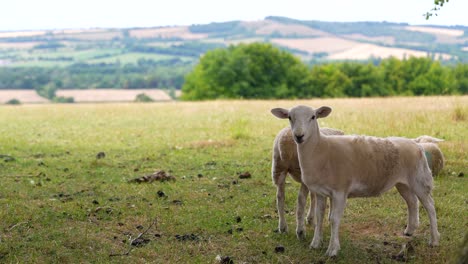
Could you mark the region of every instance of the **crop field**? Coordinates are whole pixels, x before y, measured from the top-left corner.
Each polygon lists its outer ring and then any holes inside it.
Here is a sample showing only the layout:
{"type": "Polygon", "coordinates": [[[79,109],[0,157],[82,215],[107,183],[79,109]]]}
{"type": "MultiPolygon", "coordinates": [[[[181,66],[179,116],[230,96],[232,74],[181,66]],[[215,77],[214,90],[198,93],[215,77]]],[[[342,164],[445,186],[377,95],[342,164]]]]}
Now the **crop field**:
{"type": "Polygon", "coordinates": [[[468,228],[468,170],[468,96],[448,97],[414,97],[359,99],[332,99],[297,101],[228,101],[111,104],[55,104],[0,106],[0,263],[218,263],[217,256],[226,262],[228,258],[235,263],[398,263],[402,261],[413,263],[450,263],[456,260],[468,228]],[[309,249],[314,227],[307,226],[306,240],[296,240],[294,214],[298,184],[290,179],[286,187],[286,204],[289,232],[283,235],[276,232],[278,223],[275,201],[276,189],[270,177],[272,142],[277,132],[288,123],[271,115],[269,110],[274,107],[291,107],[298,104],[315,106],[328,105],[334,109],[330,116],[319,120],[319,125],[341,129],[350,134],[415,137],[426,134],[444,139],[440,146],[446,158],[446,166],[434,180],[434,195],[442,242],[439,247],[428,247],[429,233],[428,217],[424,209],[420,208],[420,226],[412,237],[402,235],[406,222],[406,205],[395,189],[377,198],[349,199],[340,229],[341,250],[336,258],[324,257],[330,234],[328,221],[324,220],[324,239],[322,248],[314,250],[309,249]],[[176,180],[146,182],[142,177],[162,170],[176,180]]]}

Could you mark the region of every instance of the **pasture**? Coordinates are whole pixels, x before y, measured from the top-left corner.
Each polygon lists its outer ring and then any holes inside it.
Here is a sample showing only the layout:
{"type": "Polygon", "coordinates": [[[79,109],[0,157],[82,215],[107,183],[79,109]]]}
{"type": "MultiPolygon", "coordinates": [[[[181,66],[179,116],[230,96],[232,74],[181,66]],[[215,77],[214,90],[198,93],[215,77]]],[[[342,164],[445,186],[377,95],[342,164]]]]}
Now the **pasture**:
{"type": "Polygon", "coordinates": [[[445,263],[454,261],[468,229],[467,192],[468,96],[452,97],[421,97],[354,99],[328,99],[301,101],[237,101],[177,102],[141,104],[89,104],[0,106],[0,263],[216,263],[216,256],[228,257],[235,263],[395,263],[402,261],[417,263],[445,263]],[[377,198],[349,199],[340,230],[341,251],[335,260],[324,256],[330,234],[328,220],[324,224],[324,246],[319,250],[309,250],[314,228],[307,226],[306,241],[296,240],[294,214],[298,184],[290,180],[286,187],[286,205],[289,234],[278,234],[274,187],[270,175],[272,142],[277,132],[288,123],[271,115],[269,110],[274,107],[290,107],[299,104],[315,106],[327,105],[333,108],[331,115],[319,121],[320,125],[338,128],[349,134],[416,137],[425,134],[445,139],[440,146],[446,157],[446,166],[435,179],[433,195],[435,201],[441,236],[440,247],[428,247],[429,227],[426,211],[420,208],[420,225],[413,237],[402,236],[406,221],[406,205],[395,189],[377,198]],[[128,183],[132,179],[150,174],[161,169],[175,177],[175,181],[144,183],[128,183]],[[240,180],[239,175],[249,172],[251,177],[240,180]],[[284,252],[274,252],[279,245],[284,246],[284,252]]]}

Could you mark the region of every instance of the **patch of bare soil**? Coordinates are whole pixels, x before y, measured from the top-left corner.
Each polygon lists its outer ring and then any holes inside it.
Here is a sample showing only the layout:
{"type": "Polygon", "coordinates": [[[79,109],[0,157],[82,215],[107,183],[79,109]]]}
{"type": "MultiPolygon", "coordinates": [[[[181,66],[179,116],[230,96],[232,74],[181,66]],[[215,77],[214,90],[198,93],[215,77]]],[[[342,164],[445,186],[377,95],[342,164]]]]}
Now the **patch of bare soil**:
{"type": "Polygon", "coordinates": [[[156,181],[162,182],[167,181],[175,181],[175,177],[169,174],[167,174],[164,170],[160,170],[153,173],[154,174],[147,175],[133,179],[132,179],[127,182],[132,183],[150,183],[156,181]]]}

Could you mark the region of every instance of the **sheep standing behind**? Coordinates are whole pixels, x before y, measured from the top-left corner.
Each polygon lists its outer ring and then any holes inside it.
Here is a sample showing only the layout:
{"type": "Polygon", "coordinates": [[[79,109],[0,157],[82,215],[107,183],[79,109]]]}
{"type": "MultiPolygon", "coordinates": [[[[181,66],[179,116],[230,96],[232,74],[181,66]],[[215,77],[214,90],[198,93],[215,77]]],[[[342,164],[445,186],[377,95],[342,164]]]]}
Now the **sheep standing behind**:
{"type": "Polygon", "coordinates": [[[413,140],[416,142],[421,146],[422,146],[425,152],[426,158],[430,168],[433,176],[435,176],[443,169],[445,161],[444,156],[442,152],[436,143],[442,142],[444,140],[424,135],[419,137],[413,140]]]}
{"type": "Polygon", "coordinates": [[[330,114],[331,108],[324,106],[315,110],[306,106],[297,106],[290,110],[279,108],[272,109],[272,113],[279,118],[290,120],[293,137],[297,145],[298,155],[303,184],[312,192],[316,194],[315,221],[314,236],[310,246],[315,249],[321,246],[323,233],[322,226],[325,207],[325,197],[330,197],[331,203],[330,215],[331,229],[331,237],[326,254],[330,256],[336,256],[340,248],[338,232],[340,223],[348,197],[365,197],[378,196],[395,186],[408,205],[408,222],[404,233],[411,236],[419,224],[418,199],[422,203],[428,214],[430,223],[431,235],[430,245],[439,245],[440,236],[437,226],[437,221],[434,203],[431,193],[433,186],[433,179],[423,149],[414,140],[403,138],[381,138],[366,136],[327,136],[320,133],[317,119],[326,117],[330,114]]]}
{"type": "MultiPolygon", "coordinates": [[[[309,192],[308,188],[301,182],[301,172],[297,152],[297,146],[294,141],[290,127],[286,127],[279,132],[274,140],[272,160],[272,176],[273,182],[277,187],[277,191],[276,200],[279,219],[278,231],[282,233],[287,231],[287,223],[285,217],[285,211],[284,207],[285,203],[285,180],[288,172],[294,180],[301,184],[297,200],[296,217],[296,233],[299,238],[303,238],[305,229],[304,226],[304,210],[309,192]]],[[[315,203],[314,205],[314,194],[310,192],[310,198],[311,202],[307,216],[308,223],[311,224],[313,220],[315,203]]],[[[326,135],[343,135],[344,133],[340,130],[328,128],[321,128],[320,132],[326,135]]]]}

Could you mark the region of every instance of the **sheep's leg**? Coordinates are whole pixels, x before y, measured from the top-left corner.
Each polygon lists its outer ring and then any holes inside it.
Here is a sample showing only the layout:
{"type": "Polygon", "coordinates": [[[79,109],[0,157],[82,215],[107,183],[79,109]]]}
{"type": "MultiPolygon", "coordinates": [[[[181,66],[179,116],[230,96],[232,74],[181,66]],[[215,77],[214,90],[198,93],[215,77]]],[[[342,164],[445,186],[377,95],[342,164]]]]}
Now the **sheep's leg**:
{"type": "Polygon", "coordinates": [[[319,248],[321,244],[322,240],[323,233],[322,227],[323,219],[326,203],[326,197],[316,194],[315,201],[316,199],[315,214],[315,223],[314,234],[313,239],[310,245],[311,248],[319,248]]]}
{"type": "Polygon", "coordinates": [[[296,229],[296,234],[298,239],[304,239],[305,237],[305,229],[304,224],[305,226],[304,220],[305,222],[304,216],[304,212],[309,191],[306,185],[302,183],[301,184],[300,191],[299,191],[297,200],[296,219],[297,226],[296,229]]]}
{"type": "Polygon", "coordinates": [[[418,199],[416,195],[410,190],[408,186],[401,184],[397,184],[396,187],[400,194],[406,202],[407,204],[408,210],[407,225],[404,234],[408,236],[411,236],[419,225],[419,216],[418,199]]]}
{"type": "Polygon", "coordinates": [[[420,201],[426,210],[429,217],[431,232],[431,239],[429,243],[430,245],[435,246],[439,246],[440,234],[438,231],[436,213],[434,204],[434,200],[429,192],[422,191],[417,193],[417,195],[420,201]]]}
{"type": "Polygon", "coordinates": [[[310,225],[314,224],[313,223],[314,218],[315,204],[315,193],[311,192],[309,192],[310,194],[310,205],[309,210],[307,216],[307,223],[310,225]]]}
{"type": "Polygon", "coordinates": [[[336,256],[340,249],[339,234],[339,229],[340,221],[344,212],[346,204],[346,195],[343,193],[336,193],[332,195],[331,200],[332,201],[331,206],[330,220],[331,224],[331,236],[328,248],[326,252],[327,256],[336,256]]]}
{"type": "Polygon", "coordinates": [[[285,202],[285,184],[286,172],[284,171],[285,172],[281,172],[277,178],[277,193],[276,197],[277,203],[277,209],[279,217],[279,223],[278,230],[281,234],[287,232],[287,223],[285,217],[285,208],[284,210],[285,202]]]}

